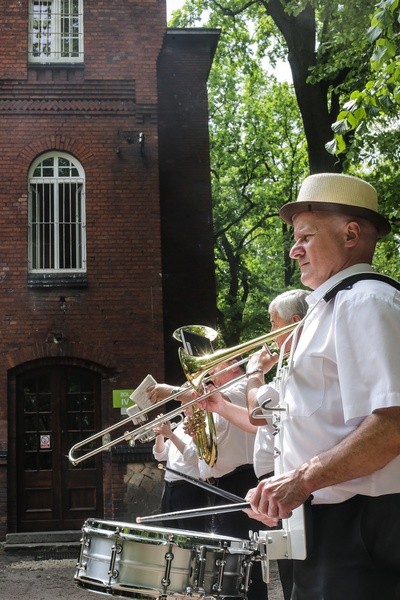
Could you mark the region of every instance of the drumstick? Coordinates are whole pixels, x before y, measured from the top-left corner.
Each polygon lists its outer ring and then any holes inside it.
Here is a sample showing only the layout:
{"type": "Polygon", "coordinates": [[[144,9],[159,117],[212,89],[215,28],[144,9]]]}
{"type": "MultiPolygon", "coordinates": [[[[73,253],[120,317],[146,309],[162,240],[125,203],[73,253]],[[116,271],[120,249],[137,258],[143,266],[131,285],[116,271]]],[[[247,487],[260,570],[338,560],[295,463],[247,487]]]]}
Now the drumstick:
{"type": "Polygon", "coordinates": [[[172,520],[177,518],[182,519],[193,517],[204,516],[222,513],[234,512],[248,508],[250,508],[250,503],[246,502],[240,502],[240,503],[224,505],[218,505],[210,507],[206,507],[197,509],[190,509],[183,511],[175,511],[162,514],[150,515],[136,518],[136,523],[144,523],[154,521],[163,521],[172,520]]]}
{"type": "Polygon", "coordinates": [[[159,464],[158,467],[160,470],[164,470],[173,473],[177,475],[181,478],[195,485],[222,497],[226,499],[236,503],[245,501],[241,497],[224,490],[216,487],[206,482],[197,479],[188,475],[179,472],[169,467],[159,464]]]}

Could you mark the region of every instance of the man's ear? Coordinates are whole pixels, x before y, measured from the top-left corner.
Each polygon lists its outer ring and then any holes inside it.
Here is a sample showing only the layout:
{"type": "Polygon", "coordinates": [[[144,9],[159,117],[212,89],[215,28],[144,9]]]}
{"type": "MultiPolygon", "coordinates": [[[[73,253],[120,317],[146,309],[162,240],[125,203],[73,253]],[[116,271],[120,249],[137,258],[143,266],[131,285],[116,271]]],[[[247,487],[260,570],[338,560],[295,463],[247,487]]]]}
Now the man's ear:
{"type": "Polygon", "coordinates": [[[355,221],[350,221],[346,224],[345,231],[345,243],[347,247],[351,247],[357,244],[360,237],[360,225],[355,221]]]}

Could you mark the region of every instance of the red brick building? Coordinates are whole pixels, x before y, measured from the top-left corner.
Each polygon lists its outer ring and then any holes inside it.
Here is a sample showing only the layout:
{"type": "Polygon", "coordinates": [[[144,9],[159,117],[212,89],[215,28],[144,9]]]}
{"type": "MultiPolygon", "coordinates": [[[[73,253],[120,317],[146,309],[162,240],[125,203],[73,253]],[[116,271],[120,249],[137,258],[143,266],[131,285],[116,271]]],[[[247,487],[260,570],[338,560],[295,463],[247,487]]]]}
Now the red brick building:
{"type": "MultiPolygon", "coordinates": [[[[0,359],[0,540],[9,532],[49,531],[78,529],[87,516],[111,519],[127,518],[134,513],[125,489],[134,460],[145,462],[149,452],[124,445],[73,467],[66,458],[72,444],[122,419],[119,408],[113,408],[113,391],[132,389],[150,372],[158,381],[176,381],[181,376],[173,330],[181,324],[196,323],[215,324],[215,302],[206,82],[218,39],[218,30],[167,30],[165,0],[130,0],[107,2],[100,0],[0,0],[2,12],[0,51],[0,359]]],[[[147,498],[148,505],[158,504],[158,498],[147,498]]]]}

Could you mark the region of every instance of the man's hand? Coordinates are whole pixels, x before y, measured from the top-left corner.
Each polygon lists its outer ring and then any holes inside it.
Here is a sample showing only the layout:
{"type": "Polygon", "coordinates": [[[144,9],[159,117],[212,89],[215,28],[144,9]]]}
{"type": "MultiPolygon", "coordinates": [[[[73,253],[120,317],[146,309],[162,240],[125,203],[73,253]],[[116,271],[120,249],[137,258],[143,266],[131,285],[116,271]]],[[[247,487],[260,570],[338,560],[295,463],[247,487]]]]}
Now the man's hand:
{"type": "MultiPolygon", "coordinates": [[[[203,400],[202,399],[197,405],[204,410],[220,414],[224,413],[226,401],[221,393],[217,391],[203,400]]],[[[205,393],[209,393],[216,389],[214,384],[210,383],[206,385],[205,393]]]]}
{"type": "Polygon", "coordinates": [[[305,502],[310,495],[311,491],[306,486],[303,477],[301,468],[260,482],[256,489],[250,489],[245,499],[251,503],[251,511],[246,511],[251,517],[260,520],[266,524],[269,525],[264,519],[273,520],[285,519],[290,517],[293,510],[305,502]]]}
{"type": "Polygon", "coordinates": [[[166,384],[158,384],[150,386],[146,389],[150,402],[153,404],[165,399],[173,393],[174,387],[170,385],[166,384]]]}
{"type": "Polygon", "coordinates": [[[278,362],[279,356],[277,353],[272,353],[266,345],[261,350],[253,354],[248,362],[246,370],[248,372],[258,369],[262,370],[264,374],[270,371],[274,365],[278,362]]]}
{"type": "MultiPolygon", "coordinates": [[[[172,431],[171,423],[169,421],[165,421],[167,422],[162,423],[157,426],[154,427],[154,431],[156,435],[161,435],[165,437],[166,438],[170,438],[173,432],[172,431]]],[[[159,417],[163,416],[162,414],[157,416],[159,417]]]]}
{"type": "Polygon", "coordinates": [[[177,390],[180,390],[180,394],[176,399],[181,402],[186,402],[192,400],[192,393],[190,387],[186,390],[168,384],[162,383],[157,383],[156,385],[152,385],[146,388],[146,392],[151,403],[155,404],[160,401],[167,399],[168,397],[176,393],[177,390]]]}

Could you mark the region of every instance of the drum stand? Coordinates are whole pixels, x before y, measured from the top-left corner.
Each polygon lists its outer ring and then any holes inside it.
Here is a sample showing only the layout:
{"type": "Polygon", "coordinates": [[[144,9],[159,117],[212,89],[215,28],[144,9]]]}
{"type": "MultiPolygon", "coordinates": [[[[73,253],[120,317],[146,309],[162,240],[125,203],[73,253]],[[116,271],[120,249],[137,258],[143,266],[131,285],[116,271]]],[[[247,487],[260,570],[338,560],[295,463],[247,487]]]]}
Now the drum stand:
{"type": "Polygon", "coordinates": [[[292,516],[288,519],[282,520],[282,529],[261,530],[251,534],[254,540],[258,545],[259,556],[261,561],[264,582],[269,584],[270,576],[269,561],[274,560],[289,559],[304,560],[306,557],[306,544],[304,528],[304,508],[301,506],[294,510],[292,516]]]}

